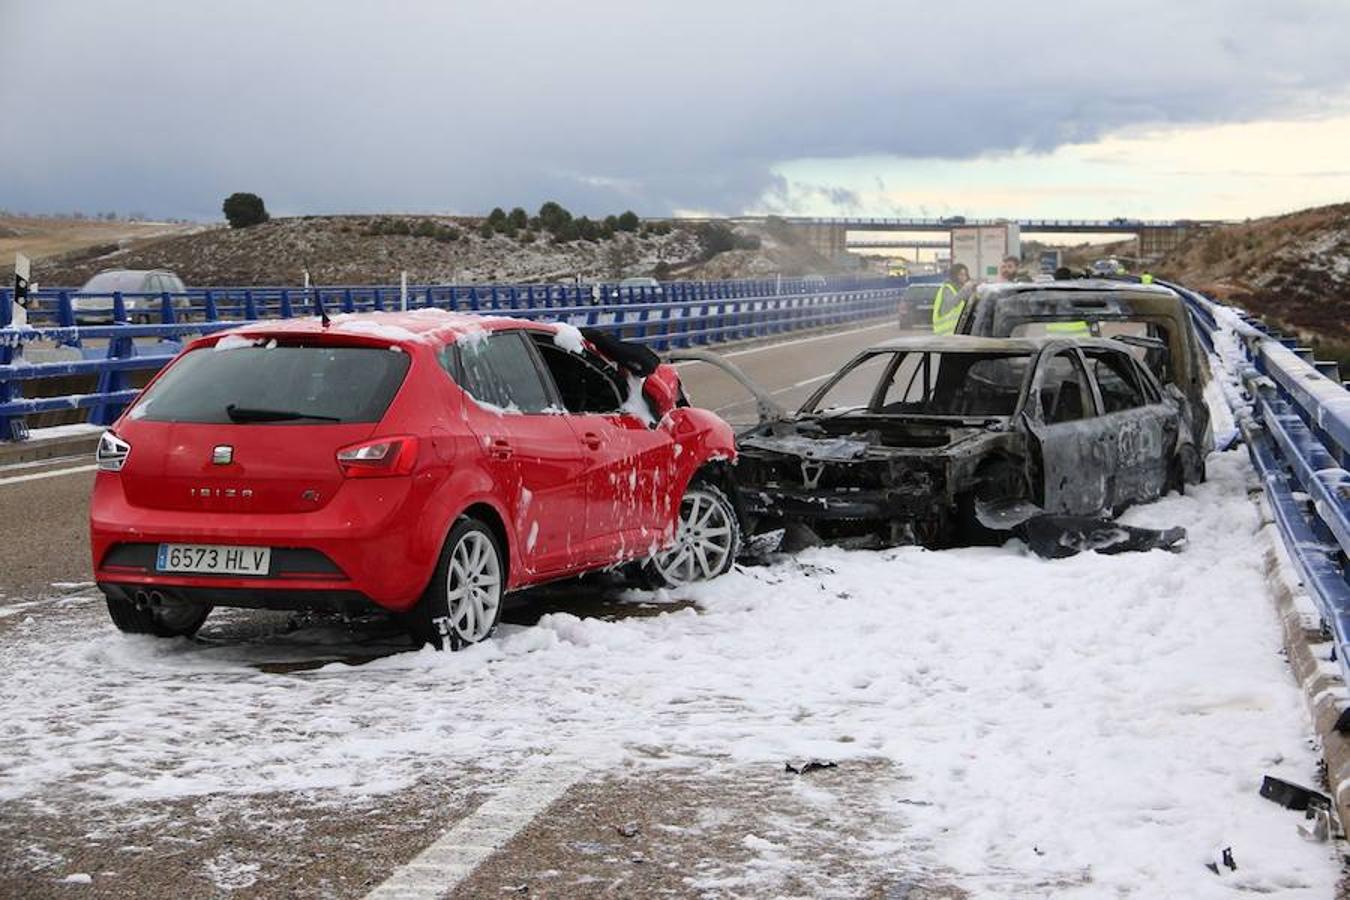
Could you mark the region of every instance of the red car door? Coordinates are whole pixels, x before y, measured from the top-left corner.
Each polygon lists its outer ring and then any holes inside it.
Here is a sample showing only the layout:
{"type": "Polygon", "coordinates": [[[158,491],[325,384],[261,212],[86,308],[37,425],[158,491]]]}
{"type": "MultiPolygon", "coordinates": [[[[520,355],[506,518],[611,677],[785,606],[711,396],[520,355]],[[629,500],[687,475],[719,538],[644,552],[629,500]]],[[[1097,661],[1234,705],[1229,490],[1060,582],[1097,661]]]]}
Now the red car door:
{"type": "Polygon", "coordinates": [[[511,519],[507,526],[513,532],[512,552],[520,555],[521,567],[530,581],[555,576],[576,568],[584,562],[581,555],[587,510],[587,488],[585,475],[589,459],[567,417],[557,414],[554,398],[521,332],[505,331],[458,345],[458,379],[471,398],[465,405],[466,424],[481,443],[501,500],[511,519]]]}
{"type": "Polygon", "coordinates": [[[536,336],[535,344],[554,383],[585,456],[584,476],[586,487],[585,554],[587,566],[606,565],[640,556],[662,543],[667,529],[673,524],[678,502],[671,481],[674,445],[669,432],[649,426],[650,420],[622,410],[628,385],[611,365],[590,351],[579,353],[557,347],[548,335],[536,336]]]}
{"type": "Polygon", "coordinates": [[[583,450],[588,454],[586,538],[588,546],[600,557],[596,562],[605,563],[629,559],[662,546],[668,526],[673,525],[678,497],[673,497],[670,480],[673,443],[668,432],[653,429],[631,413],[574,415],[570,418],[580,434],[583,450]]]}

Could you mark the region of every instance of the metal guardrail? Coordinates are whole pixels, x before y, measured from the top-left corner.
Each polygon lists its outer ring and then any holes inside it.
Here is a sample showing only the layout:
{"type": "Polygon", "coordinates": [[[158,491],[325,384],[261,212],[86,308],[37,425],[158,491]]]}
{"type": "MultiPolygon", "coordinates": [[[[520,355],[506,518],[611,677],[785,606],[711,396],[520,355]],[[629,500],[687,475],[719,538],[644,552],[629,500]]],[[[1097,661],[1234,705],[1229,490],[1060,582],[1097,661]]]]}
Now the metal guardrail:
{"type": "MultiPolygon", "coordinates": [[[[28,432],[23,417],[52,410],[89,409],[92,424],[110,425],[138,392],[127,381],[128,372],[158,370],[180,350],[184,336],[215,332],[250,320],[315,315],[322,309],[331,314],[401,309],[402,287],[355,286],[315,288],[227,288],[152,295],[85,295],[66,290],[39,291],[28,309],[29,325],[0,327],[0,440],[24,440],[28,432]],[[45,379],[93,375],[97,384],[92,392],[39,397],[25,395],[25,386],[45,379]],[[81,359],[35,362],[24,359],[24,347],[38,343],[78,349],[81,359]],[[112,319],[111,324],[78,324],[92,318],[112,319]]],[[[899,279],[827,279],[814,278],[707,282],[673,282],[657,288],[604,285],[420,285],[407,288],[407,309],[437,308],[597,327],[659,350],[746,339],[894,314],[906,281],[899,279]]],[[[0,291],[0,309],[7,320],[12,306],[9,291],[0,291]]]]}
{"type": "MultiPolygon", "coordinates": [[[[1350,515],[1350,393],[1306,353],[1267,330],[1263,324],[1179,286],[1169,285],[1183,294],[1203,341],[1220,359],[1234,383],[1229,398],[1254,466],[1261,478],[1285,547],[1335,644],[1335,654],[1343,680],[1350,685],[1350,515]]],[[[1350,729],[1350,706],[1343,705],[1338,730],[1350,729]]]]}

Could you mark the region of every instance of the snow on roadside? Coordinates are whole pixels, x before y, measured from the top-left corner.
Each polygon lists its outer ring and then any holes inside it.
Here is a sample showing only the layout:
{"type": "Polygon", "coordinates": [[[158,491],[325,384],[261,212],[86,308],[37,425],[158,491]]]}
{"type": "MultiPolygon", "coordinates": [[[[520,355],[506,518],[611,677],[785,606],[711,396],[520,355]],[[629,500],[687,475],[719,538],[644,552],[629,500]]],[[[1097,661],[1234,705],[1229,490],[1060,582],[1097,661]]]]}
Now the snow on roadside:
{"type": "Polygon", "coordinates": [[[790,756],[891,760],[906,780],[877,787],[877,800],[906,826],[877,836],[890,843],[896,864],[944,871],[973,895],[1020,896],[1051,883],[1055,896],[1205,897],[1274,890],[1288,897],[1329,897],[1338,872],[1329,849],[1297,837],[1296,817],[1256,794],[1263,773],[1313,784],[1316,762],[1302,700],[1279,653],[1279,631],[1261,572],[1259,517],[1247,494],[1252,473],[1242,453],[1211,458],[1209,483],[1129,513],[1129,524],[1184,525],[1192,538],[1186,552],[1040,560],[1019,545],[940,552],[816,550],[768,568],[746,570],[686,592],[702,607],[609,622],[556,612],[461,654],[403,653],[362,666],[276,674],[252,667],[263,651],[251,644],[209,645],[119,636],[108,624],[92,635],[34,617],[9,628],[0,661],[0,802],[74,797],[96,802],[322,789],[353,795],[399,789],[468,761],[507,772],[541,752],[595,767],[650,766],[779,769],[790,756]],[[1216,848],[1231,846],[1239,868],[1217,877],[1204,867],[1216,848]]]}

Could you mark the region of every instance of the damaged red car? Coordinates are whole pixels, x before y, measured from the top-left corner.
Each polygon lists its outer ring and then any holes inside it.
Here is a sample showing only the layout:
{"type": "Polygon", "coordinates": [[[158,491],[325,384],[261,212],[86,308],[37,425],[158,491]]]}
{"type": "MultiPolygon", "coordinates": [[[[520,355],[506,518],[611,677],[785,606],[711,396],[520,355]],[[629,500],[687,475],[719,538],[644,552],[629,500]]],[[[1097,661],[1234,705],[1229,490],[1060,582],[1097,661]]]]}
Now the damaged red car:
{"type": "Polygon", "coordinates": [[[257,323],[196,340],[154,379],[100,442],[90,518],[94,572],[115,624],[124,631],[169,636],[193,634],[214,606],[397,613],[418,640],[452,648],[481,641],[494,631],[505,592],[595,570],[631,566],[652,583],[675,584],[715,577],[731,567],[739,545],[738,520],[728,496],[727,468],[736,454],[731,428],[711,412],[687,405],[676,372],[645,348],[568,326],[424,310],[257,323]]]}

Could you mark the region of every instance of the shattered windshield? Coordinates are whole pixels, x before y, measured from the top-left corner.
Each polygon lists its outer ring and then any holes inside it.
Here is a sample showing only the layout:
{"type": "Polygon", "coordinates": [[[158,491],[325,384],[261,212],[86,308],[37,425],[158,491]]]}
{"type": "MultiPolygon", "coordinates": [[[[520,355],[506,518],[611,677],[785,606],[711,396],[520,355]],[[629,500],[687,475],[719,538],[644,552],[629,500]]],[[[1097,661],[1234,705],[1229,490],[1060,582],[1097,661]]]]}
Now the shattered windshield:
{"type": "Polygon", "coordinates": [[[884,351],[866,355],[848,366],[806,403],[801,412],[806,415],[842,415],[851,414],[971,417],[1006,417],[1014,414],[1028,370],[1029,354],[917,351],[884,351]]]}

